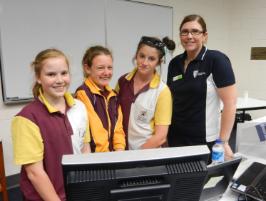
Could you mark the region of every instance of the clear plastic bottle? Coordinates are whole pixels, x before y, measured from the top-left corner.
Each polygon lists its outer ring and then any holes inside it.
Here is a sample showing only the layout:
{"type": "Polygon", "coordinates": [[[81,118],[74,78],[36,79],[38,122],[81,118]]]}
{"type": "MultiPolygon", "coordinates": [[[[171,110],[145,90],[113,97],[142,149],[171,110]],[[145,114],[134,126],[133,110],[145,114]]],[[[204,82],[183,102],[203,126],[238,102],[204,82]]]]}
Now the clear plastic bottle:
{"type": "Polygon", "coordinates": [[[212,163],[215,164],[224,162],[224,151],[223,142],[219,139],[218,138],[215,142],[215,143],[212,148],[212,163]]]}

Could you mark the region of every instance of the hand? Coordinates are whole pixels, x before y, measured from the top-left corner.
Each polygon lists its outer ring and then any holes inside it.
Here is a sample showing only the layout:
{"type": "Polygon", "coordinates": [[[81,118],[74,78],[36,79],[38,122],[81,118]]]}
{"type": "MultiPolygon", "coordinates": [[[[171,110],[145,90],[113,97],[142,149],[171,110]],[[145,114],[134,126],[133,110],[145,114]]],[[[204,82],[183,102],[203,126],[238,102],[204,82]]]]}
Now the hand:
{"type": "Polygon", "coordinates": [[[224,143],[224,150],[225,156],[225,160],[229,160],[233,159],[234,155],[234,154],[229,144],[230,143],[224,143]]]}

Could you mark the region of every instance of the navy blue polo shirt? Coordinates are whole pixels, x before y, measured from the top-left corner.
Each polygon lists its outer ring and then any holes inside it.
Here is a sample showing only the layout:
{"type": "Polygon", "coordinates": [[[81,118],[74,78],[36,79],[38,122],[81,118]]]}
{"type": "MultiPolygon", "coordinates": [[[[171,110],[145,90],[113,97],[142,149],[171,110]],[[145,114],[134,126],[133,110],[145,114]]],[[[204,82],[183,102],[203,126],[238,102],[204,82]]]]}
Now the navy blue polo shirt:
{"type": "Polygon", "coordinates": [[[202,144],[213,141],[218,137],[220,128],[220,100],[216,90],[216,88],[220,88],[232,85],[235,83],[235,78],[229,58],[224,54],[215,50],[209,50],[204,46],[197,57],[189,63],[185,72],[184,71],[184,62],[187,56],[186,52],[177,56],[170,61],[168,71],[167,83],[172,93],[173,99],[173,107],[172,124],[168,136],[169,144],[174,146],[178,138],[186,138],[192,142],[187,145],[198,144],[202,144]]]}

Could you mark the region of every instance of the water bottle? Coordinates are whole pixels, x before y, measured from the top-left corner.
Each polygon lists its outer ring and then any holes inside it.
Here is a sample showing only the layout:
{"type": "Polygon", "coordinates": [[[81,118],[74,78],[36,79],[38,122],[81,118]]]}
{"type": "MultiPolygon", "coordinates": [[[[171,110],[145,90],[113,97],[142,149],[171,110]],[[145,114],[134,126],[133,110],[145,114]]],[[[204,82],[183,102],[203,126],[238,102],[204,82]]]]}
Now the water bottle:
{"type": "Polygon", "coordinates": [[[215,164],[224,162],[224,151],[223,142],[219,139],[218,138],[215,142],[215,143],[212,148],[212,163],[215,164]]]}

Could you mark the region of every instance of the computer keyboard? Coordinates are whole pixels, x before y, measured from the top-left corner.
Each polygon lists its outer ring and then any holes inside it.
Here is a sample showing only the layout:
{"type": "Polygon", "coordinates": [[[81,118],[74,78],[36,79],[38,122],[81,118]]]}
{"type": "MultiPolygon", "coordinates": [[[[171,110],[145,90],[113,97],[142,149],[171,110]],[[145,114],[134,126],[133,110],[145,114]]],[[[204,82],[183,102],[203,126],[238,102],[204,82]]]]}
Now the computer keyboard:
{"type": "MultiPolygon", "coordinates": [[[[265,174],[264,174],[256,184],[255,186],[249,186],[246,193],[247,193],[247,195],[257,199],[259,200],[266,201],[266,174],[265,174]]],[[[264,173],[265,173],[266,173],[265,170],[264,173]]]]}

